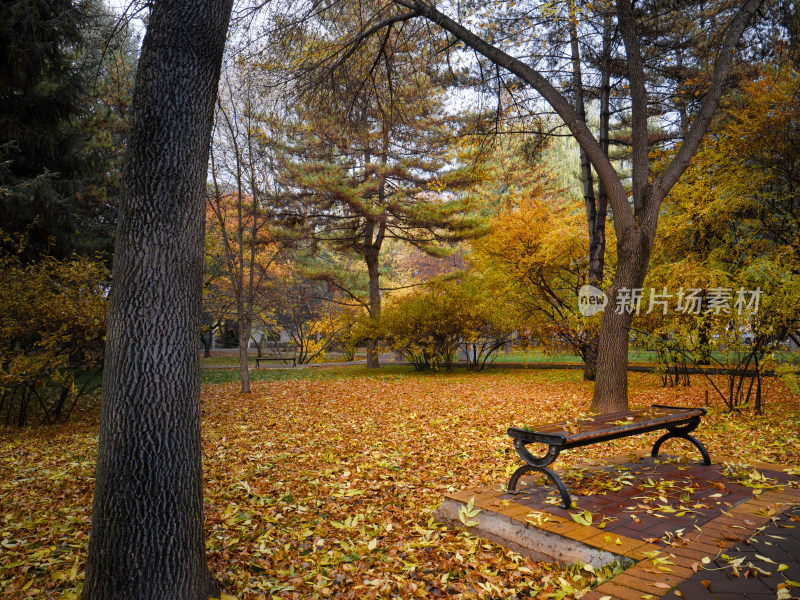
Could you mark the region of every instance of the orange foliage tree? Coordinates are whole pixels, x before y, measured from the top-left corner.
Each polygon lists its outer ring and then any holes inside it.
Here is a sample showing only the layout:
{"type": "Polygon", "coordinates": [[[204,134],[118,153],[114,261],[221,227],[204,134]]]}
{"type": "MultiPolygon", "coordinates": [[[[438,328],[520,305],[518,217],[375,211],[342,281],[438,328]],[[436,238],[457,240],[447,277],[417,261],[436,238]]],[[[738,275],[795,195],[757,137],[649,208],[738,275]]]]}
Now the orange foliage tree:
{"type": "Polygon", "coordinates": [[[503,298],[522,316],[527,333],[549,349],[573,352],[586,360],[599,326],[600,315],[585,317],[578,312],[577,296],[579,288],[588,282],[589,269],[586,242],[585,218],[569,202],[546,193],[542,196],[516,194],[507,200],[501,212],[492,220],[490,233],[485,237],[472,243],[473,250],[472,257],[476,266],[498,291],[498,296],[503,298]]]}

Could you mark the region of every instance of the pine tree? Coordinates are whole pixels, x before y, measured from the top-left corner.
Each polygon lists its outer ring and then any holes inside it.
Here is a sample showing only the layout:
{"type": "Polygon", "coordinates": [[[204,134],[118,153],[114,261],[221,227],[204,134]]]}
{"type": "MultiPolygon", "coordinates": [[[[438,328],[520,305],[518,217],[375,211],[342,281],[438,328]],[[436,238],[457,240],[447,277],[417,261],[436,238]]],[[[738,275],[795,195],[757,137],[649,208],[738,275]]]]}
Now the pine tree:
{"type": "MultiPolygon", "coordinates": [[[[358,22],[347,9],[332,19],[326,20],[325,31],[337,35],[307,43],[304,57],[306,86],[314,88],[293,115],[290,127],[285,130],[284,185],[297,203],[292,220],[303,225],[315,240],[344,255],[358,257],[366,266],[369,296],[362,303],[372,319],[379,319],[381,310],[380,255],[386,239],[402,240],[430,254],[448,253],[447,244],[474,234],[480,227],[473,200],[465,191],[476,174],[463,167],[455,140],[461,125],[446,112],[444,91],[436,65],[424,65],[417,42],[390,30],[382,40],[375,39],[353,54],[351,66],[331,80],[320,79],[314,63],[320,54],[338,45],[356,31],[358,22]],[[368,59],[376,50],[384,55],[387,61],[377,68],[368,59]]],[[[369,340],[367,366],[378,367],[376,340],[369,340]]],[[[344,288],[343,281],[330,271],[327,277],[344,288]]]]}
{"type": "Polygon", "coordinates": [[[126,92],[135,56],[133,46],[123,29],[114,31],[114,21],[101,4],[86,0],[51,2],[6,1],[0,8],[0,211],[4,216],[2,229],[13,237],[24,236],[26,245],[25,258],[31,260],[44,253],[63,258],[75,250],[89,251],[108,250],[115,221],[115,203],[118,187],[118,165],[127,126],[122,115],[129,100],[126,92]],[[107,85],[115,79],[120,92],[112,95],[107,85]]]}

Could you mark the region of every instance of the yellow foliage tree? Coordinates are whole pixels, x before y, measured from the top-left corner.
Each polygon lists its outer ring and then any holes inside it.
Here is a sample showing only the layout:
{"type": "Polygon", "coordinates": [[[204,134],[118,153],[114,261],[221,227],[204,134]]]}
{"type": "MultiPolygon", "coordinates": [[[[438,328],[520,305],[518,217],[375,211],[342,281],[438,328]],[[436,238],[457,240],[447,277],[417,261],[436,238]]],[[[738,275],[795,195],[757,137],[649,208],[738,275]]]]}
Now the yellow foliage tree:
{"type": "Polygon", "coordinates": [[[51,257],[44,257],[37,263],[23,264],[17,255],[0,256],[0,339],[0,415],[5,409],[5,422],[24,426],[28,421],[29,413],[37,409],[43,421],[49,423],[64,420],[69,417],[81,397],[99,385],[97,375],[103,365],[107,310],[106,296],[109,275],[102,262],[84,257],[61,261],[51,257]]]}
{"type": "MultiPolygon", "coordinates": [[[[742,85],[741,94],[730,98],[718,128],[706,139],[688,171],[669,196],[662,219],[663,235],[655,250],[655,267],[647,280],[651,287],[698,290],[705,302],[696,317],[672,311],[657,328],[653,323],[647,326],[665,338],[680,342],[694,360],[721,360],[728,368],[748,369],[764,367],[764,358],[783,338],[796,335],[800,315],[796,309],[800,288],[800,226],[797,219],[798,193],[797,174],[800,170],[800,106],[797,101],[800,90],[800,73],[790,66],[767,68],[757,78],[742,85]],[[707,301],[724,293],[725,309],[717,310],[707,301]],[[725,352],[711,356],[710,339],[716,339],[725,352]],[[758,294],[758,303],[750,304],[753,292],[758,294]]],[[[731,408],[736,404],[736,393],[723,395],[731,408]]],[[[760,409],[758,393],[755,408],[760,409]]]]}
{"type": "MultiPolygon", "coordinates": [[[[601,316],[584,317],[578,311],[578,290],[589,281],[588,235],[585,215],[547,167],[547,161],[533,168],[515,168],[513,178],[504,184],[498,213],[492,220],[489,235],[473,242],[471,259],[498,296],[504,298],[524,320],[526,336],[542,343],[546,349],[573,352],[582,357],[586,364],[585,377],[592,380],[594,361],[588,359],[596,349],[596,338],[601,316]]],[[[613,249],[614,235],[611,231],[609,247],[613,249]]],[[[612,252],[608,258],[613,266],[614,257],[612,252]]]]}

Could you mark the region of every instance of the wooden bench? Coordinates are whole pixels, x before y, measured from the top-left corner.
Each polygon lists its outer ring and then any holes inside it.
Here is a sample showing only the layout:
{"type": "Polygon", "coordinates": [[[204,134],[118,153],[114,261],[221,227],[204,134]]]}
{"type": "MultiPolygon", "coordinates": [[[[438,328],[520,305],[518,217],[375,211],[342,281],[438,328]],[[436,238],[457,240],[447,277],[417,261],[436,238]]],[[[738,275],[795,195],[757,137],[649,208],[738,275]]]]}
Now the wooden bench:
{"type": "Polygon", "coordinates": [[[260,365],[260,362],[265,361],[279,361],[287,365],[290,360],[293,368],[296,366],[296,357],[257,357],[255,358],[257,369],[260,365]]]}
{"type": "Polygon", "coordinates": [[[515,449],[526,464],[518,468],[509,479],[508,493],[516,493],[516,485],[521,476],[530,471],[541,471],[554,482],[560,492],[564,509],[572,508],[571,498],[562,480],[548,467],[558,456],[561,451],[601,442],[663,429],[668,431],[655,442],[650,455],[656,457],[662,444],[668,439],[677,438],[689,441],[700,451],[705,465],[711,464],[710,457],[704,446],[690,434],[699,424],[706,412],[705,408],[688,408],[654,405],[648,408],[597,416],[529,428],[510,427],[507,434],[512,437],[515,449]],[[532,443],[546,444],[548,449],[546,454],[540,458],[535,457],[524,447],[532,443]]]}

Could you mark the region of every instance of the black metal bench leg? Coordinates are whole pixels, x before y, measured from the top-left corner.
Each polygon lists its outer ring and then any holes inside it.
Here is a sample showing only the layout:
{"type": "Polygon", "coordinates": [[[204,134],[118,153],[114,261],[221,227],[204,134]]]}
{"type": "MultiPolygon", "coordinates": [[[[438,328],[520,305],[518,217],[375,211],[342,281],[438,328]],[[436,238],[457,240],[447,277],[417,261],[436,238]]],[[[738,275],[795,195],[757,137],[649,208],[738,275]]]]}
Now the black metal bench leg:
{"type": "Polygon", "coordinates": [[[567,509],[573,508],[570,495],[565,485],[559,476],[557,475],[551,470],[547,468],[541,468],[541,471],[547,474],[559,490],[562,500],[562,508],[567,509]]]}
{"type": "Polygon", "coordinates": [[[524,465],[517,468],[512,475],[509,481],[507,488],[507,493],[517,493],[516,487],[519,480],[525,473],[532,471],[538,471],[539,469],[531,465],[524,465]]]}
{"type": "Polygon", "coordinates": [[[518,468],[511,476],[507,489],[509,493],[516,493],[516,486],[521,476],[530,471],[537,471],[546,475],[556,486],[562,498],[562,507],[566,509],[572,508],[571,497],[565,485],[559,476],[545,466],[552,463],[557,457],[560,451],[556,446],[549,446],[548,452],[544,457],[536,458],[525,448],[525,444],[518,440],[514,440],[514,445],[517,452],[526,464],[518,468]]]}
{"type": "Polygon", "coordinates": [[[516,493],[516,486],[521,476],[530,471],[537,471],[542,473],[549,477],[556,486],[562,498],[562,508],[567,509],[572,508],[571,497],[565,485],[559,476],[549,469],[545,467],[538,467],[531,465],[523,465],[516,470],[512,475],[508,485],[508,493],[516,493]]]}
{"type": "Polygon", "coordinates": [[[693,444],[701,453],[703,460],[703,464],[710,465],[711,461],[709,454],[701,442],[688,433],[692,431],[697,427],[700,422],[698,418],[696,421],[682,427],[668,428],[668,432],[660,437],[655,443],[651,452],[652,457],[657,457],[662,444],[669,439],[676,438],[683,439],[693,444]]]}

